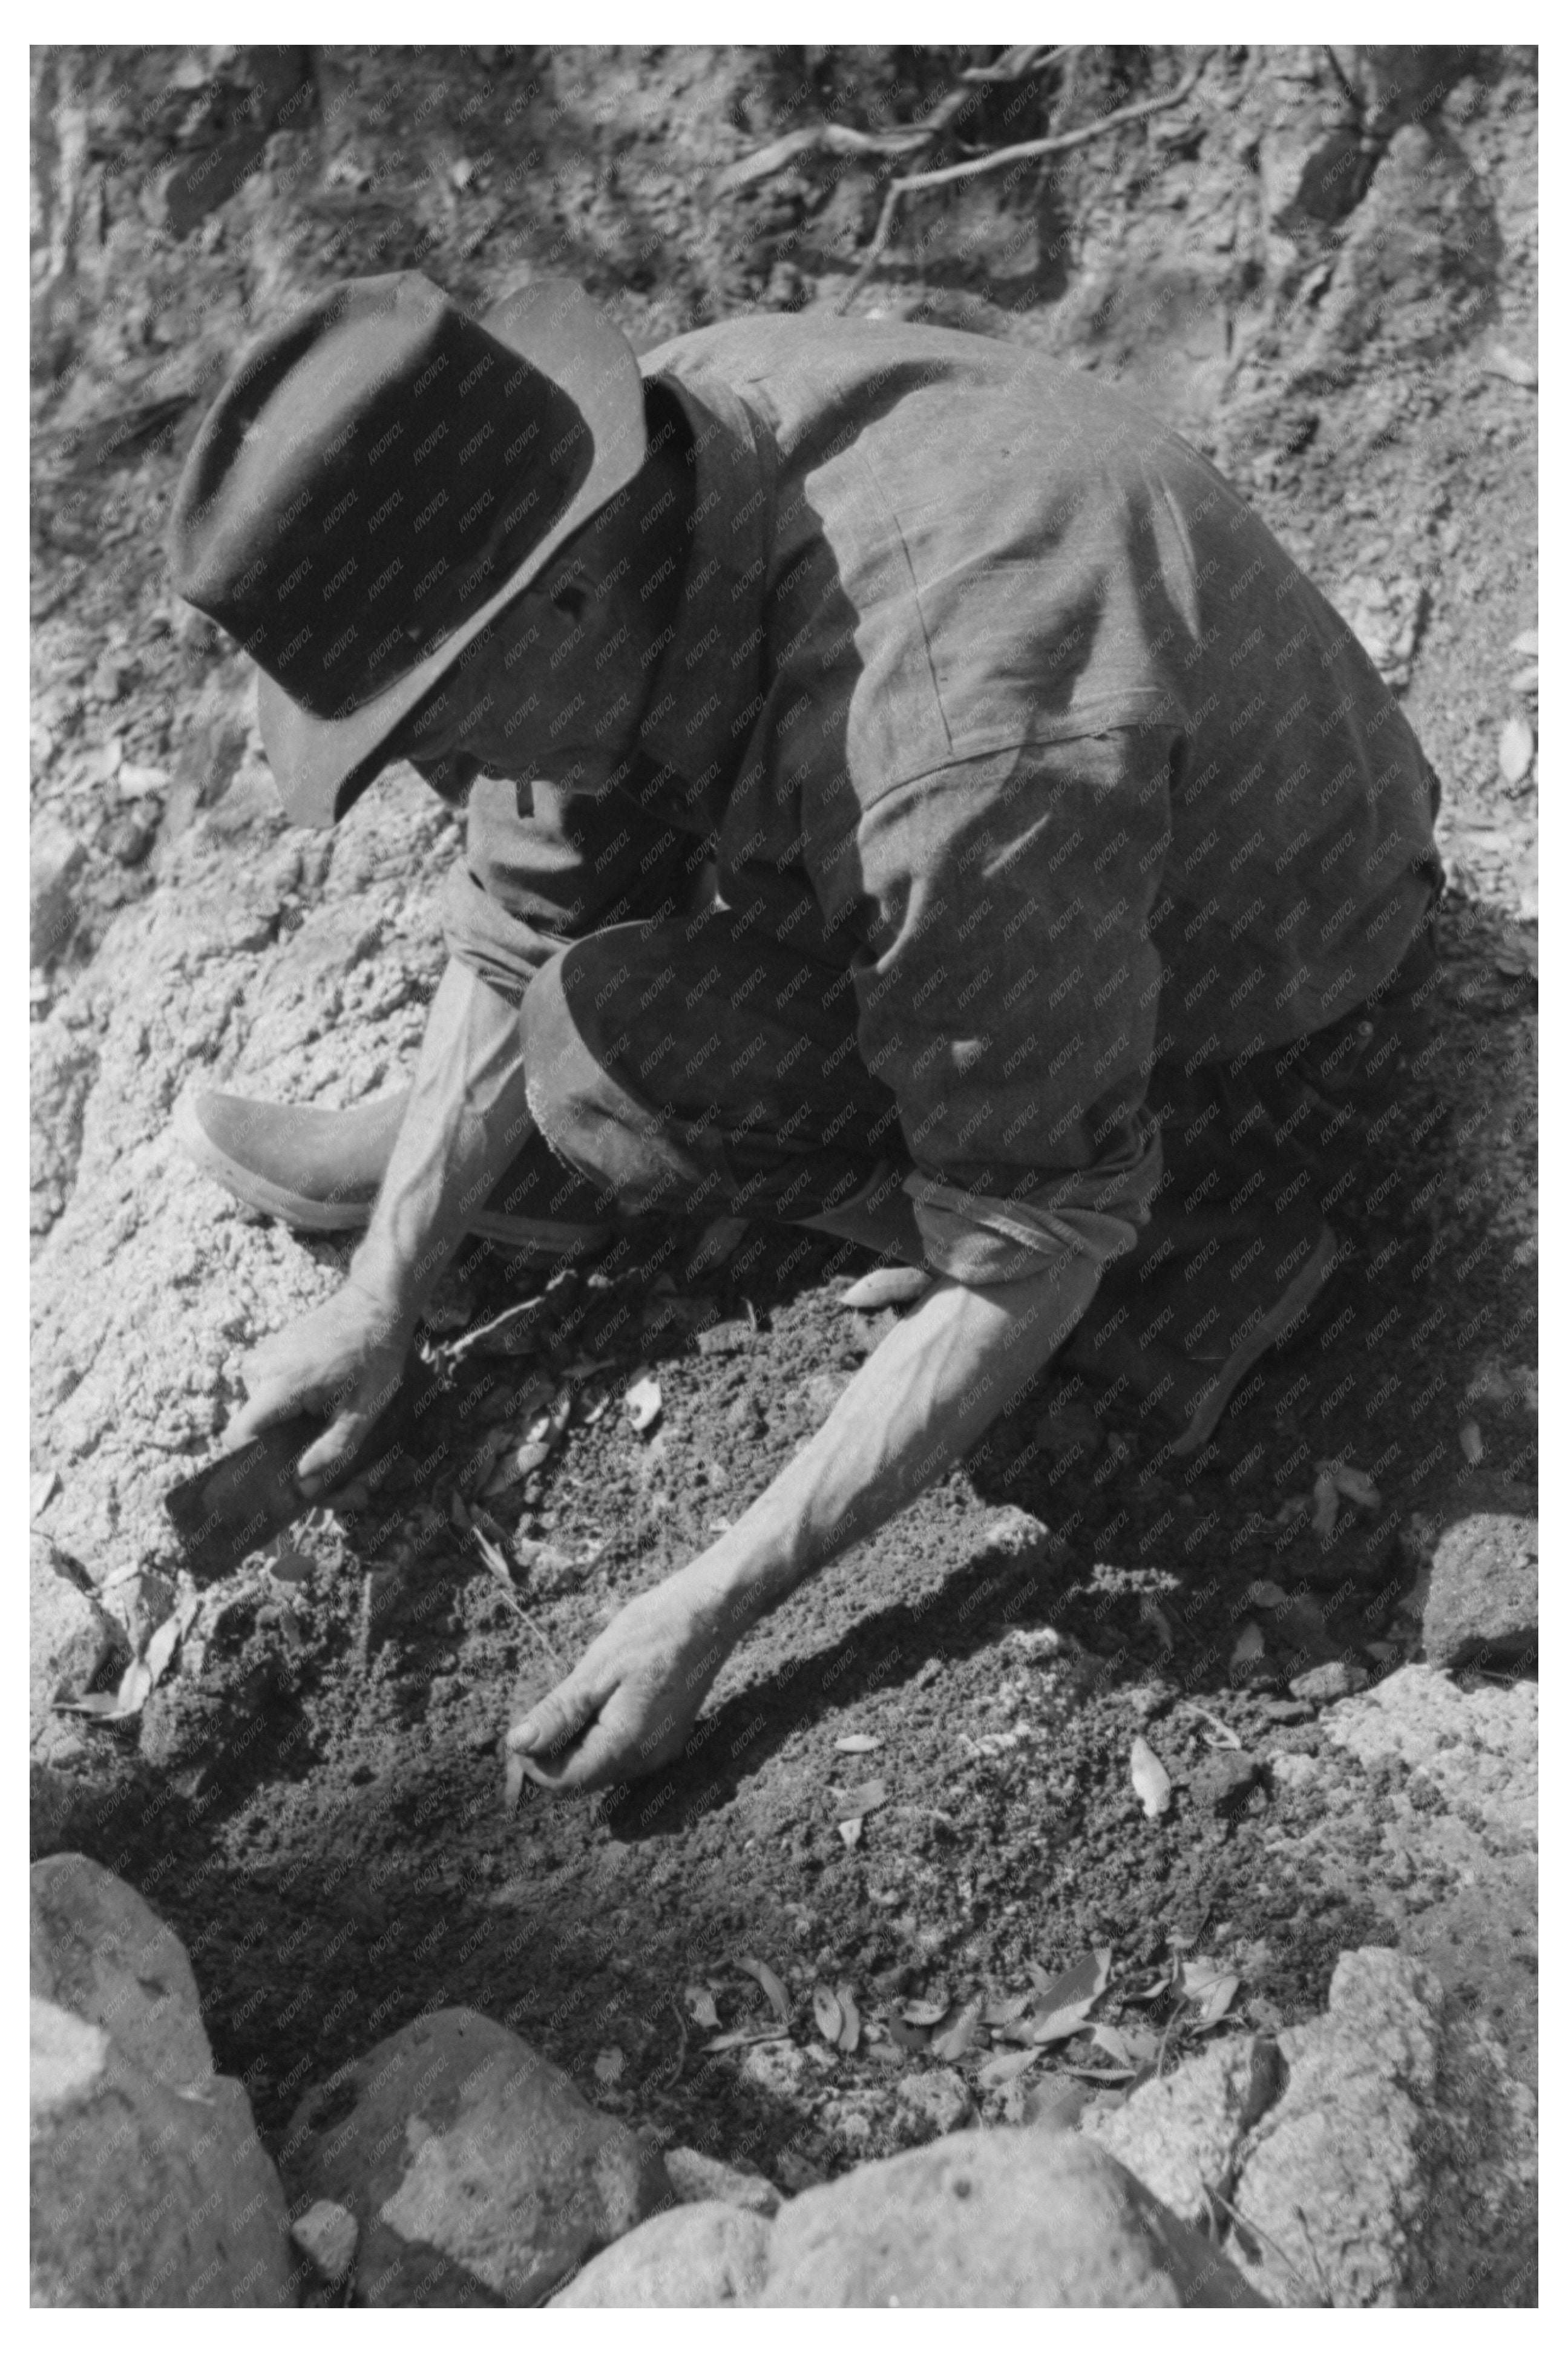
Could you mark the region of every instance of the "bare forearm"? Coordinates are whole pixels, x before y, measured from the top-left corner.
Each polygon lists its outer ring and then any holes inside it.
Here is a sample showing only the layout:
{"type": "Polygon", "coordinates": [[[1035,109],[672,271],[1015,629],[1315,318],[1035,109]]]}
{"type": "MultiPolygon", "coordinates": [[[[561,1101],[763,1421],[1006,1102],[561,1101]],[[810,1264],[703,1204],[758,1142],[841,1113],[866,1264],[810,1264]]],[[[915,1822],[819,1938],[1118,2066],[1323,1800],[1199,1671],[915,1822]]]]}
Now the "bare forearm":
{"type": "Polygon", "coordinates": [[[1093,1297],[1099,1270],[1088,1258],[1076,1256],[1056,1262],[1042,1275],[982,1290],[943,1282],[862,1366],[821,1429],[736,1525],[687,1572],[731,1631],[742,1631],[820,1567],[878,1528],[958,1460],[1064,1341],[1093,1297]]]}
{"type": "Polygon", "coordinates": [[[413,1322],[462,1239],[468,1217],[523,1145],[531,1128],[527,1111],[518,1010],[464,965],[449,963],[431,1006],[410,1102],[365,1238],[354,1256],[350,1279],[377,1298],[394,1321],[413,1322]]]}

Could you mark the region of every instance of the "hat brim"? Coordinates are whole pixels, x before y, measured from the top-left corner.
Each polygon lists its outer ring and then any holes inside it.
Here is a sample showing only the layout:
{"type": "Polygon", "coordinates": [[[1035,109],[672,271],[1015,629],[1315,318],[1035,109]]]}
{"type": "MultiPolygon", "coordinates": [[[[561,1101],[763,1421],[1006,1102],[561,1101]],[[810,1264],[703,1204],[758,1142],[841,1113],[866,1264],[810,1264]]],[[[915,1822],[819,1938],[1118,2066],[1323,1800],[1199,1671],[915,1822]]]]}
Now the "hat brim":
{"type": "Polygon", "coordinates": [[[572,281],[546,280],[523,288],[482,321],[487,331],[559,384],[577,406],[592,437],[593,456],[587,478],[553,525],[499,589],[426,658],[388,689],[342,719],[325,720],[310,714],[264,672],[259,679],[258,706],[262,741],[290,822],[321,828],[337,823],[386,763],[388,740],[502,610],[524,592],[562,547],[637,474],[647,454],[642,375],[630,344],[601,311],[572,281]]]}

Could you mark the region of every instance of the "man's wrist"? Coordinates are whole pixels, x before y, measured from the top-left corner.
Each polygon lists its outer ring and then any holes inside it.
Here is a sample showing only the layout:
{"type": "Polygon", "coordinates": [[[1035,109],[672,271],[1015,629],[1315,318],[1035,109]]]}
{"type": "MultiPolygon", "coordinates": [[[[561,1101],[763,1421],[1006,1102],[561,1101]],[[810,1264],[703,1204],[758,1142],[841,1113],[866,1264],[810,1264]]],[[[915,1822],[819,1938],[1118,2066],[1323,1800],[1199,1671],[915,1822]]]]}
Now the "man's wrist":
{"type": "Polygon", "coordinates": [[[342,1286],[374,1316],[383,1345],[406,1345],[412,1338],[421,1303],[408,1271],[384,1261],[378,1253],[366,1253],[363,1246],[351,1263],[342,1286]]]}

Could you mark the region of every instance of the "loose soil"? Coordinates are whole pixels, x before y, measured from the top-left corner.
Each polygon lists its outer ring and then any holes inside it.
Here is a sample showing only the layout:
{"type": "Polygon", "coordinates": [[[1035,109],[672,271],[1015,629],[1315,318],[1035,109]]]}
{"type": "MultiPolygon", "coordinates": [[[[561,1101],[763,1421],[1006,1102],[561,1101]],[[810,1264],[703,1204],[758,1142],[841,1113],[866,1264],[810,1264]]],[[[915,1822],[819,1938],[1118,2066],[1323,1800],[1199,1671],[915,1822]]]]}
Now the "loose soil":
{"type": "MultiPolygon", "coordinates": [[[[1327,1753],[1317,1707],[1289,1697],[1289,1678],[1334,1659],[1376,1677],[1414,1653],[1412,1523],[1533,1505],[1535,774],[1509,789],[1496,770],[1515,635],[1534,624],[1534,394],[1485,366],[1491,343],[1533,352],[1533,80],[1512,52],[1456,84],[1442,121],[1496,229],[1485,303],[1458,329],[1373,345],[1367,364],[1303,380],[1288,311],[1219,365],[1203,331],[1185,363],[1103,289],[1152,282],[1194,219],[1224,218],[1242,173],[1223,119],[1246,100],[1254,63],[1227,52],[1206,126],[1058,189],[1077,241],[1058,285],[1035,219],[1026,301],[1006,326],[1162,400],[1242,481],[1274,531],[1331,592],[1371,578],[1418,617],[1404,702],[1446,785],[1446,984],[1431,1120],[1335,1219],[1354,1253],[1312,1326],[1259,1371],[1196,1464],[1159,1466],[1148,1430],[1109,1421],[1077,1461],[1047,1451],[1037,1388],[956,1473],[780,1609],[730,1662],[681,1765],[603,1801],[503,1807],[500,1739],[514,1694],[547,1683],[627,1597],[689,1557],[791,1458],[877,1336],[840,1299],[867,1260],[819,1238],[753,1225],[721,1271],[668,1290],[689,1235],[552,1294],[555,1373],[595,1356],[594,1324],[627,1299],[637,1342],[574,1380],[575,1418],[545,1469],[492,1506],[518,1572],[504,1587],[453,1516],[475,1452],[538,1364],[469,1356],[452,1373],[429,1454],[376,1508],[299,1531],[287,1580],[254,1562],[209,1599],[187,1652],[130,1735],[90,1733],[96,1798],[70,1835],[142,1889],[188,1944],[219,2067],[245,2077],[264,2131],[279,2134],[305,2087],[424,2009],[464,2002],[513,2025],[608,2106],[679,2140],[746,2157],[794,2186],[925,2131],[897,2088],[934,2059],[886,2042],[844,2056],[810,2039],[810,1989],[847,1984],[874,2021],[899,1995],[1005,1994],[1108,1946],[1125,1996],[1184,1951],[1215,1956],[1240,1976],[1235,2019],[1271,2026],[1318,2010],[1342,1948],[1432,1936],[1522,2066],[1532,2052],[1533,1911],[1494,1924],[1486,1950],[1437,1935],[1463,1891],[1417,1860],[1395,1905],[1379,1874],[1390,1771],[1327,1753]],[[1276,1514],[1336,1454],[1371,1472],[1384,1499],[1320,1540],[1276,1514]],[[710,1988],[725,2031],[771,2022],[741,1956],[767,1960],[791,1990],[795,2040],[706,2053],[688,1990],[710,1988]],[[1170,1811],[1148,1820],[1128,1774],[1140,1732],[1173,1777],[1170,1811]],[[660,1319],[673,1296],[748,1335],[727,1355],[660,1319]],[[639,1366],[661,1382],[663,1419],[639,1437],[620,1401],[639,1366]],[[839,1833],[847,1790],[874,1776],[887,1786],[852,1847],[839,1833]],[[1308,1791],[1278,1761],[1304,1752],[1323,1766],[1308,1791]],[[1251,1624],[1267,1635],[1262,1661],[1231,1662],[1251,1624]],[[1256,1769],[1229,1777],[1220,1721],[1256,1769]],[[1332,1814],[1335,1843],[1294,1834],[1332,1814]]],[[[552,181],[567,254],[644,340],[750,303],[802,308],[843,282],[842,216],[867,234],[855,180],[757,191],[742,228],[703,222],[688,175],[761,144],[786,117],[747,52],[631,51],[603,66],[577,164],[552,181]],[[637,205],[607,196],[603,152],[611,126],[657,216],[638,264],[637,205]]],[[[157,889],[161,803],[103,810],[78,754],[94,723],[79,682],[117,623],[129,670],[116,718],[125,762],[158,761],[227,658],[178,624],[155,545],[179,448],[153,449],[66,512],[46,468],[36,554],[42,804],[89,840],[83,921],[67,963],[34,996],[39,1020],[126,903],[157,889]],[[128,822],[155,846],[128,860],[128,822]]],[[[539,1284],[478,1250],[447,1281],[431,1354],[539,1284]]],[[[453,67],[432,119],[454,141],[465,89],[491,84],[466,152],[500,140],[508,60],[494,51],[453,67]]],[[[423,264],[461,293],[493,287],[479,217],[456,199],[423,264]]],[[[322,228],[332,160],[296,273],[367,267],[364,206],[322,228]]],[[[954,272],[920,277],[899,250],[862,300],[910,311],[956,298],[954,272]]],[[[388,58],[331,52],[360,110],[356,168],[375,166],[367,119],[388,58]]],[[[102,370],[39,391],[43,423],[74,425],[102,370]]],[[[146,240],[143,286],[201,279],[193,250],[146,240]]],[[[52,1133],[41,1245],[70,1191],[71,1148],[52,1133]]],[[[492,237],[506,225],[497,163],[479,172],[492,237]]],[[[529,73],[566,77],[584,53],[532,53],[529,73]]],[[[999,300],[981,258],[956,282],[999,300]]],[[[89,351],[104,320],[66,320],[89,351]]]]}

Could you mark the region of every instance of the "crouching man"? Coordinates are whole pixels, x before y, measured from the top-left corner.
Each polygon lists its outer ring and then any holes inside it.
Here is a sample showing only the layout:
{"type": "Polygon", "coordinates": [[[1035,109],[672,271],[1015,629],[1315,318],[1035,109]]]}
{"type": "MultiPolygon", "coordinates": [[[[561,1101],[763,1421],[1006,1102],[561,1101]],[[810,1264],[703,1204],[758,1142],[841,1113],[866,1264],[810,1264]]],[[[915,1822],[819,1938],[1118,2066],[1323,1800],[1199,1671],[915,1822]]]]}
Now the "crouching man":
{"type": "Polygon", "coordinates": [[[701,1556],[630,1602],[509,1739],[538,1782],[562,1791],[624,1780],[677,1755],[724,1656],[763,1613],[951,1466],[1047,1360],[1062,1353],[1189,1453],[1204,1445],[1245,1373],[1312,1303],[1337,1256],[1326,1213],[1355,1181],[1357,1151],[1396,1106],[1434,987],[1435,779],[1413,733],[1354,638],[1226,481],[1187,445],[1093,382],[983,339],[900,325],[768,316],[694,332],[638,359],[576,287],[535,284],[480,322],[413,272],[335,288],[253,349],[206,418],[183,478],[172,529],[175,580],[259,665],[261,730],[289,816],[329,826],[397,758],[467,814],[467,849],[446,902],[449,953],[410,1091],[346,1113],[198,1096],[181,1118],[186,1146],[231,1191],[307,1229],[366,1229],[342,1290],[252,1356],[235,1443],[307,1405],[332,1417],[300,1468],[306,1493],[328,1492],[397,1378],[424,1303],[468,1229],[543,1256],[589,1248],[616,1221],[731,1211],[811,1226],[900,1253],[938,1277],[785,1470],[701,1556]]]}

